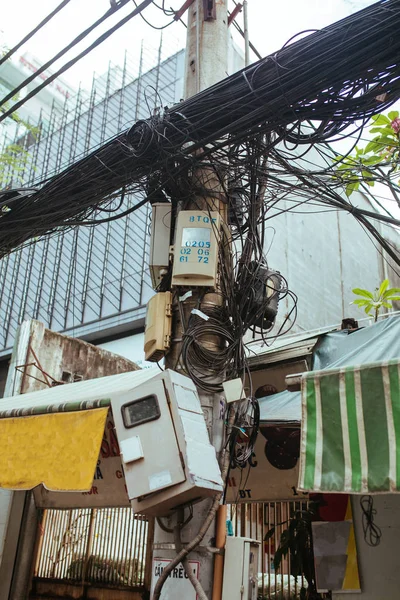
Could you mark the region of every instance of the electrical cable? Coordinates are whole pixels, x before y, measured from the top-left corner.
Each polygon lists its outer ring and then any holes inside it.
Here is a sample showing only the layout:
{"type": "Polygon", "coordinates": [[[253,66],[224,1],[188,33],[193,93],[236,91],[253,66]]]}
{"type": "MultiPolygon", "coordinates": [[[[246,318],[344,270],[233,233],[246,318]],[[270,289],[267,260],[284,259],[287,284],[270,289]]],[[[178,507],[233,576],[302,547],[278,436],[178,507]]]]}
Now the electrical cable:
{"type": "MultiPolygon", "coordinates": [[[[207,596],[200,582],[193,572],[188,560],[187,557],[182,559],[182,564],[188,578],[196,592],[196,597],[199,600],[208,600],[207,596]]],[[[178,523],[176,525],[173,530],[174,536],[174,542],[177,555],[182,550],[183,546],[181,538],[181,531],[185,524],[183,521],[183,509],[179,509],[177,512],[178,523]]]]}
{"type": "Polygon", "coordinates": [[[374,502],[372,496],[368,495],[363,495],[360,499],[360,505],[362,513],[362,522],[364,538],[365,542],[371,547],[375,547],[379,545],[381,540],[382,534],[381,530],[374,522],[377,511],[374,507],[374,502]]]}
{"type": "MultiPolygon", "coordinates": [[[[159,600],[163,586],[169,575],[178,564],[187,557],[187,556],[192,550],[198,546],[206,534],[215,517],[219,507],[222,496],[222,492],[214,497],[212,504],[205,520],[200,528],[198,533],[170,562],[164,569],[155,586],[152,600],[159,600]]],[[[229,455],[227,451],[223,449],[221,456],[220,466],[221,470],[221,476],[223,483],[225,483],[229,466],[229,455]]],[[[234,419],[234,411],[230,411],[227,428],[227,434],[229,437],[234,419]]]]}
{"type": "MultiPolygon", "coordinates": [[[[191,98],[143,120],[46,182],[36,192],[20,193],[8,204],[3,196],[5,209],[0,215],[0,257],[34,237],[39,237],[81,224],[92,225],[128,214],[161,194],[168,198],[180,197],[183,204],[190,195],[200,192],[193,187],[189,173],[204,164],[213,164],[215,172],[228,170],[230,184],[223,192],[229,199],[230,212],[238,241],[246,237],[255,261],[262,260],[263,269],[268,267],[255,231],[265,221],[294,209],[289,203],[290,196],[310,207],[316,203],[329,209],[346,211],[358,220],[396,263],[400,264],[398,255],[373,224],[372,220],[399,226],[400,221],[392,216],[354,206],[342,193],[344,183],[334,175],[332,155],[331,166],[309,168],[306,154],[315,147],[323,157],[328,139],[353,135],[347,128],[357,118],[364,123],[373,114],[380,112],[400,95],[400,80],[395,66],[400,59],[400,42],[397,31],[400,20],[399,0],[384,0],[326,28],[285,46],[282,50],[250,66],[191,98]],[[256,202],[255,181],[268,181],[263,208],[253,213],[252,202],[256,202]],[[101,206],[109,206],[112,199],[120,196],[120,189],[126,189],[126,201],[105,220],[101,206]],[[129,199],[135,196],[143,197],[134,207],[129,199]],[[147,188],[150,177],[156,182],[151,191],[147,188]],[[262,163],[268,154],[268,166],[262,163]]],[[[244,285],[241,298],[242,312],[250,300],[252,277],[243,262],[239,279],[244,285]]],[[[296,297],[281,289],[280,298],[292,299],[295,315],[296,297]]],[[[240,348],[230,348],[235,357],[240,348]]]]}
{"type": "Polygon", "coordinates": [[[260,419],[260,412],[257,398],[251,397],[245,402],[240,402],[235,416],[235,420],[232,428],[232,432],[229,438],[229,451],[231,463],[231,468],[238,467],[242,469],[248,465],[248,461],[251,457],[254,451],[255,443],[258,435],[260,419]]]}
{"type": "MultiPolygon", "coordinates": [[[[10,108],[4,111],[0,116],[0,123],[23,105],[63,73],[107,39],[116,31],[131,19],[142,12],[148,5],[152,3],[152,0],[143,0],[141,4],[112,27],[98,37],[94,42],[72,59],[67,62],[57,71],[48,77],[39,85],[17,102],[10,108]]],[[[110,9],[97,21],[78,36],[52,59],[40,67],[36,72],[21,83],[4,98],[0,102],[0,106],[4,104],[14,96],[19,91],[68,51],[91,32],[92,30],[126,4],[130,0],[121,0],[116,9],[110,9]]]]}
{"type": "MultiPolygon", "coordinates": [[[[143,21],[150,27],[155,30],[157,30],[161,31],[165,29],[176,22],[173,18],[170,22],[162,26],[156,26],[151,23],[141,14],[142,15],[140,15],[143,21]]],[[[152,0],[152,4],[161,10],[163,9],[160,7],[152,0]]],[[[174,14],[169,14],[168,16],[166,11],[163,11],[164,15],[171,17],[174,14]]],[[[138,5],[136,1],[136,0],[132,0],[137,8],[138,5]]]]}
{"type": "Polygon", "coordinates": [[[0,59],[0,65],[10,58],[16,51],[30,39],[42,28],[71,1],[69,0],[64,0],[50,13],[32,30],[23,38],[12,48],[3,55],[0,59]]]}

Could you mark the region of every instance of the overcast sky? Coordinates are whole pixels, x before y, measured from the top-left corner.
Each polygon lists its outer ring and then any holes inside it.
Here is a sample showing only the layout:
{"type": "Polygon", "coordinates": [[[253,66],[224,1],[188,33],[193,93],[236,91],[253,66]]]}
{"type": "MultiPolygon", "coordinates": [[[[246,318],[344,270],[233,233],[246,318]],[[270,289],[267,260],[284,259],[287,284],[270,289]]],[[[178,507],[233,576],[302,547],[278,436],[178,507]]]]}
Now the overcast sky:
{"type": "MultiPolygon", "coordinates": [[[[290,37],[303,30],[321,28],[374,2],[370,0],[281,0],[274,2],[267,0],[248,0],[250,39],[262,55],[266,55],[280,48],[290,37]]],[[[28,51],[35,55],[40,61],[45,62],[83,30],[104,13],[110,7],[109,0],[72,0],[66,7],[22,48],[21,52],[28,51]]],[[[64,77],[75,86],[81,81],[85,87],[89,88],[92,72],[103,73],[107,68],[109,60],[117,64],[122,62],[125,48],[133,58],[138,57],[142,38],[149,47],[158,45],[160,33],[144,23],[140,16],[136,16],[97,49],[87,56],[68,72],[64,77]]],[[[60,0],[41,0],[35,3],[31,0],[14,0],[6,4],[7,8],[3,10],[0,28],[3,32],[4,41],[10,48],[37,24],[45,16],[59,4],[60,0]]],[[[165,52],[171,54],[179,48],[184,46],[186,31],[182,23],[174,23],[164,31],[164,39],[165,52]]],[[[113,24],[134,9],[134,3],[130,2],[114,16],[109,19],[77,47],[81,50],[113,24]]],[[[159,10],[150,5],[144,13],[150,22],[158,26],[167,24],[168,18],[159,10]]],[[[183,0],[167,0],[166,5],[177,9],[183,4],[183,0]]],[[[237,20],[242,26],[242,15],[238,15],[237,20]]],[[[242,44],[241,38],[237,38],[238,43],[242,44]]],[[[230,10],[234,6],[231,1],[230,10]]]]}

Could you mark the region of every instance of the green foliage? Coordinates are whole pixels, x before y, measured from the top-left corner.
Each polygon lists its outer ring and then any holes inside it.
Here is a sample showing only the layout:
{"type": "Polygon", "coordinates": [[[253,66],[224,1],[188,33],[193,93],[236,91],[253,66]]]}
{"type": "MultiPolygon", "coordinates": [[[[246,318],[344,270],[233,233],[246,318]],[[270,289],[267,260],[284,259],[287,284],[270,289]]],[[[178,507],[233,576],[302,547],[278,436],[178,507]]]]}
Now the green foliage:
{"type": "MultiPolygon", "coordinates": [[[[391,111],[387,115],[379,114],[372,117],[370,125],[370,133],[375,134],[371,141],[363,148],[356,146],[354,155],[346,156],[337,156],[335,160],[337,164],[334,177],[344,182],[346,194],[349,198],[353,192],[358,190],[362,182],[373,188],[377,178],[377,169],[388,166],[391,176],[400,170],[400,120],[398,111],[391,111]]],[[[391,184],[399,188],[399,181],[391,184]]]]}
{"type": "MultiPolygon", "coordinates": [[[[278,571],[284,558],[290,557],[290,574],[296,578],[303,576],[307,580],[308,588],[301,588],[300,595],[301,600],[313,600],[321,597],[316,591],[314,560],[312,544],[312,535],[311,524],[315,517],[317,512],[317,508],[315,503],[310,503],[308,510],[295,510],[288,522],[288,527],[282,533],[280,539],[280,543],[275,553],[274,560],[274,569],[278,571]]],[[[271,528],[266,534],[265,541],[275,534],[275,528],[271,528]]]]}
{"type": "MultiPolygon", "coordinates": [[[[0,123],[0,143],[3,148],[0,152],[0,188],[5,188],[10,184],[11,180],[22,182],[22,173],[26,166],[29,159],[30,153],[22,144],[16,143],[11,143],[4,145],[5,132],[9,123],[12,122],[20,126],[21,137],[31,134],[33,142],[38,132],[38,128],[33,126],[22,118],[15,112],[0,123]]],[[[4,114],[11,106],[10,101],[0,107],[0,114],[4,114]]],[[[7,51],[3,47],[0,51],[1,56],[7,51]]],[[[16,96],[13,101],[18,99],[16,96]]]]}
{"type": "MultiPolygon", "coordinates": [[[[12,179],[19,182],[23,181],[21,175],[25,168],[29,159],[30,155],[29,151],[21,144],[17,143],[8,143],[0,153],[0,188],[6,188],[12,179]]],[[[15,113],[10,116],[9,119],[20,125],[24,135],[31,134],[33,136],[32,143],[38,132],[38,129],[22,119],[15,113]]],[[[8,108],[8,102],[0,108],[0,113],[4,113],[8,108]]],[[[6,127],[2,127],[0,123],[0,139],[6,127]]]]}
{"type": "Polygon", "coordinates": [[[367,315],[371,315],[372,312],[376,323],[380,311],[382,307],[388,308],[392,308],[392,301],[400,301],[400,288],[389,288],[389,280],[385,279],[373,293],[367,290],[360,288],[353,288],[353,293],[362,297],[355,300],[350,304],[354,304],[363,309],[367,315]]]}

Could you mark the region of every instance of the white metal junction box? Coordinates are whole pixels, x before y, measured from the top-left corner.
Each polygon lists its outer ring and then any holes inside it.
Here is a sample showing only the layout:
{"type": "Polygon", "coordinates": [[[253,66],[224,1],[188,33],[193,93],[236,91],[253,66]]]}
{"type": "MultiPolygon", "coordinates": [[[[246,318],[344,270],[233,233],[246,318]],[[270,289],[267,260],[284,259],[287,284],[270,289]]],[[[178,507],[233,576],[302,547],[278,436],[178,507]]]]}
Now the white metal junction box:
{"type": "Polygon", "coordinates": [[[163,273],[167,272],[169,264],[170,238],[171,226],[171,205],[168,201],[163,203],[156,203],[152,204],[151,236],[150,245],[150,254],[149,265],[153,288],[156,289],[161,281],[163,273]]]}
{"type": "Polygon", "coordinates": [[[172,286],[202,286],[215,287],[217,274],[218,260],[218,246],[220,235],[220,227],[221,221],[219,213],[215,211],[210,212],[198,210],[180,211],[177,219],[172,277],[172,286]]]}
{"type": "Polygon", "coordinates": [[[165,515],[175,507],[210,496],[222,491],[223,485],[214,447],[210,443],[203,413],[196,388],[190,379],[171,370],[165,370],[128,392],[111,398],[112,410],[123,463],[127,491],[134,511],[138,513],[159,516],[165,515]]]}
{"type": "Polygon", "coordinates": [[[258,594],[258,575],[260,542],[248,538],[234,537],[228,536],[226,540],[223,585],[222,600],[257,600],[258,594]]]}

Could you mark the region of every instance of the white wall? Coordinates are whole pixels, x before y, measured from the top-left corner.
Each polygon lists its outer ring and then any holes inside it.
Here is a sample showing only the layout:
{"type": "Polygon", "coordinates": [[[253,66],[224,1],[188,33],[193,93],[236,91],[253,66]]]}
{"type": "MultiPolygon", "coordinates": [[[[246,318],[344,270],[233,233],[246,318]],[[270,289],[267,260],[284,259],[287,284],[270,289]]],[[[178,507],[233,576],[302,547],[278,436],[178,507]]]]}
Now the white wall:
{"type": "Polygon", "coordinates": [[[360,497],[353,496],[352,503],[361,585],[361,593],[354,594],[348,593],[334,594],[334,600],[387,600],[396,600],[400,598],[399,550],[400,528],[400,494],[383,494],[374,496],[374,508],[376,509],[375,522],[381,529],[382,535],[380,544],[376,547],[369,547],[364,539],[362,523],[362,514],[360,508],[360,497]]]}
{"type": "Polygon", "coordinates": [[[122,356],[136,363],[141,368],[153,368],[156,363],[145,361],[144,352],[144,333],[138,333],[97,345],[99,347],[118,355],[122,356]]]}
{"type": "MultiPolygon", "coordinates": [[[[317,212],[319,207],[303,206],[300,214],[288,212],[275,217],[269,223],[266,233],[265,247],[270,268],[279,270],[287,280],[289,287],[298,297],[298,315],[293,332],[313,330],[320,327],[339,324],[344,317],[365,318],[365,313],[350,303],[355,299],[352,288],[359,287],[373,291],[385,277],[389,277],[392,286],[397,286],[397,279],[391,268],[385,273],[382,256],[366,233],[351,214],[344,212],[317,212]]],[[[378,227],[386,238],[390,237],[400,247],[400,237],[399,232],[393,229],[389,232],[389,227],[382,227],[378,227]]],[[[285,300],[279,305],[278,322],[287,314],[293,304],[290,300],[285,300]]],[[[355,193],[352,200],[357,206],[371,210],[371,206],[362,195],[355,193]]],[[[280,209],[290,208],[293,204],[289,201],[280,203],[280,209]]]]}

